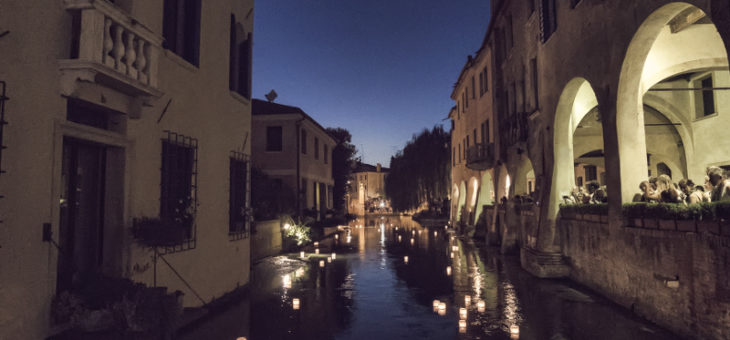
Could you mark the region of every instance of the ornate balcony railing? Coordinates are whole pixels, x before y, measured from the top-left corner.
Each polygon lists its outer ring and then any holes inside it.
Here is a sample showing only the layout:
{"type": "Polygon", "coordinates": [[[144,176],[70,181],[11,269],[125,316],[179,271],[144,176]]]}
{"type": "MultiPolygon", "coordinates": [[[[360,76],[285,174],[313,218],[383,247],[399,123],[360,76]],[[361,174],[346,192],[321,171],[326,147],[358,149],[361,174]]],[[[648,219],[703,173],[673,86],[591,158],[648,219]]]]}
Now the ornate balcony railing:
{"type": "Polygon", "coordinates": [[[518,112],[511,115],[507,115],[503,116],[500,125],[500,131],[502,140],[504,146],[511,146],[518,143],[527,141],[528,135],[528,113],[524,112],[518,112]]]}
{"type": "Polygon", "coordinates": [[[74,91],[78,80],[101,84],[133,96],[160,96],[158,89],[158,59],[161,48],[162,38],[138,22],[128,14],[105,0],[64,0],[67,10],[74,12],[73,47],[71,59],[60,61],[63,90],[67,96],[74,91]]]}
{"type": "Polygon", "coordinates": [[[477,144],[472,146],[467,149],[467,155],[466,166],[471,169],[476,170],[485,170],[493,167],[496,159],[494,143],[487,144],[477,144]]]}

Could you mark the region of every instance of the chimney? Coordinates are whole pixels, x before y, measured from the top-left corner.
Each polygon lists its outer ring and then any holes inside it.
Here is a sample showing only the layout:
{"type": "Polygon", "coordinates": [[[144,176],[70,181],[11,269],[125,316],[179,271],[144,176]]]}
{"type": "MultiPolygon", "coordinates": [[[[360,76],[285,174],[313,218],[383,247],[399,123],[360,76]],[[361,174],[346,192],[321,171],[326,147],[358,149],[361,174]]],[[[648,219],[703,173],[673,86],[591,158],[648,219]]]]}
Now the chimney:
{"type": "Polygon", "coordinates": [[[378,170],[376,170],[379,174],[381,171],[381,164],[379,163],[377,163],[376,169],[378,170]]]}

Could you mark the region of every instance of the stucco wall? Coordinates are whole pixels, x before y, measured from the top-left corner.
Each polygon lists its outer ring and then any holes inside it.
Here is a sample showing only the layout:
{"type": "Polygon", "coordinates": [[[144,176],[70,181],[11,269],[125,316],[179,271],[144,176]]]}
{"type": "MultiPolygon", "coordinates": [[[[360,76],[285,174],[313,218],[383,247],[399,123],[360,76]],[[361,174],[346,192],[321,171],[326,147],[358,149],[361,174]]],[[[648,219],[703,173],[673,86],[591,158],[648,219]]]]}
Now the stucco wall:
{"type": "Polygon", "coordinates": [[[561,219],[559,227],[563,243],[563,253],[571,269],[570,278],[595,290],[646,318],[687,337],[701,339],[726,339],[730,337],[730,316],[727,312],[730,307],[730,275],[727,271],[730,260],[730,238],[715,235],[629,228],[612,229],[605,223],[561,219]],[[665,281],[679,279],[678,288],[670,288],[665,281]]]}
{"type": "Polygon", "coordinates": [[[255,228],[256,232],[252,234],[251,256],[253,261],[255,261],[268,256],[279,254],[282,250],[282,234],[281,221],[277,219],[278,220],[259,221],[255,223],[255,228]]]}

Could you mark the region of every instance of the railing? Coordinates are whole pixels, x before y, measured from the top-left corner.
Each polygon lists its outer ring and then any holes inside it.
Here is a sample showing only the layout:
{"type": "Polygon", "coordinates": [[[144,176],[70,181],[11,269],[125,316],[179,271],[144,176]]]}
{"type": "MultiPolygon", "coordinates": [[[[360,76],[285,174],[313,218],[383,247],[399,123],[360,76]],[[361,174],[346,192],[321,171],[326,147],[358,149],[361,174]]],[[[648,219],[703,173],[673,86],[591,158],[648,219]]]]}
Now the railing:
{"type": "Polygon", "coordinates": [[[495,152],[494,143],[490,143],[488,144],[477,144],[468,148],[467,151],[467,161],[466,166],[471,169],[476,170],[485,170],[493,167],[495,160],[495,152]]]}
{"type": "Polygon", "coordinates": [[[128,14],[106,1],[100,0],[65,0],[66,9],[75,12],[76,23],[73,36],[76,50],[72,52],[72,59],[62,63],[62,68],[78,69],[89,68],[122,81],[132,80],[131,85],[145,92],[146,88],[156,89],[158,84],[158,59],[161,47],[162,38],[138,22],[128,14]]]}
{"type": "Polygon", "coordinates": [[[510,146],[527,140],[528,136],[528,114],[525,112],[518,112],[511,115],[503,116],[500,125],[501,136],[505,146],[510,146]]]}

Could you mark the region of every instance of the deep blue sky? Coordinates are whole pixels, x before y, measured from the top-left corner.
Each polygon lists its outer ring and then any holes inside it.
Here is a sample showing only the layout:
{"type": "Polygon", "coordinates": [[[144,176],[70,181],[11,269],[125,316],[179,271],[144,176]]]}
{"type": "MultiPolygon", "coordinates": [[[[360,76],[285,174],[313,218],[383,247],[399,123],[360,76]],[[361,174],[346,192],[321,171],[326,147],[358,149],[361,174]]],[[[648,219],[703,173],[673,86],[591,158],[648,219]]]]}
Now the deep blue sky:
{"type": "Polygon", "coordinates": [[[454,83],[469,54],[478,50],[487,28],[489,17],[489,0],[256,0],[255,5],[253,67],[253,97],[262,99],[273,88],[278,94],[277,103],[300,107],[325,127],[343,127],[351,132],[355,144],[367,163],[388,165],[391,156],[404,147],[412,135],[442,122],[454,104],[449,97],[454,83]]]}

